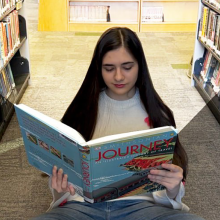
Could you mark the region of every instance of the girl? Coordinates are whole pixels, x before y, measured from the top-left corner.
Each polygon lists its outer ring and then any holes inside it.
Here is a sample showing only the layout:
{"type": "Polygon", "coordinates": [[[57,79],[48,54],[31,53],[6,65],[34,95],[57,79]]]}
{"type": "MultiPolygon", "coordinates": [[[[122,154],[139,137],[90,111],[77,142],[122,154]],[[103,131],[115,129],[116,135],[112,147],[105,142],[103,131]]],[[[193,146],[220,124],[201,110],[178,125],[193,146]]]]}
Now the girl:
{"type": "MultiPolygon", "coordinates": [[[[163,102],[155,90],[151,80],[141,43],[136,34],[128,28],[111,28],[102,34],[97,43],[89,69],[80,89],[62,118],[62,122],[79,131],[84,137],[86,141],[103,136],[170,125],[175,126],[175,122],[172,112],[163,102]]],[[[184,195],[184,183],[187,173],[187,157],[186,153],[177,139],[174,156],[173,164],[165,164],[161,165],[167,170],[151,170],[149,177],[150,180],[161,184],[165,186],[166,190],[159,191],[142,195],[121,198],[105,202],[92,204],[85,202],[83,198],[78,195],[71,184],[68,184],[67,175],[63,173],[62,169],[57,170],[56,165],[53,169],[53,173],[50,183],[54,199],[51,205],[51,209],[48,213],[33,219],[37,220],[56,219],[74,220],[91,219],[116,219],[163,220],[167,219],[172,220],[176,219],[187,220],[201,220],[202,218],[196,216],[188,213],[189,208],[180,201],[184,195]],[[62,206],[59,205],[63,202],[62,206]]]]}

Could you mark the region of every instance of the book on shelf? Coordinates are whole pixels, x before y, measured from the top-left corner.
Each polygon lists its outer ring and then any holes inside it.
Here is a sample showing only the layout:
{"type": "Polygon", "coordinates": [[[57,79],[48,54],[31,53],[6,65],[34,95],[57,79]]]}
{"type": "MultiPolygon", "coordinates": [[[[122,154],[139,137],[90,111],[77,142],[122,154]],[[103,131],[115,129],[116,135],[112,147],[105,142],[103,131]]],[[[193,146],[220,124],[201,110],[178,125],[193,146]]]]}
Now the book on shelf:
{"type": "Polygon", "coordinates": [[[220,64],[219,61],[213,73],[213,76],[211,77],[211,81],[213,88],[213,90],[217,93],[219,92],[220,84],[220,64]]]}
{"type": "Polygon", "coordinates": [[[10,65],[9,63],[4,69],[3,68],[0,74],[0,93],[3,97],[7,99],[10,95],[12,91],[13,90],[14,90],[13,93],[16,94],[17,94],[17,90],[16,89],[14,80],[10,65]]]}
{"type": "Polygon", "coordinates": [[[15,7],[17,0],[1,0],[0,3],[0,16],[1,16],[6,12],[12,7],[14,6],[15,7]]]}
{"type": "Polygon", "coordinates": [[[216,58],[212,55],[211,58],[210,62],[205,75],[204,81],[206,82],[210,82],[213,75],[213,73],[216,67],[218,62],[216,58]]]}
{"type": "Polygon", "coordinates": [[[164,18],[163,7],[149,6],[143,6],[142,9],[142,22],[164,22],[164,18]]]}
{"type": "Polygon", "coordinates": [[[15,10],[14,10],[0,22],[0,45],[1,49],[0,58],[1,58],[0,67],[4,66],[4,65],[14,52],[15,48],[19,45],[20,41],[19,23],[18,12],[15,10]]]}
{"type": "Polygon", "coordinates": [[[1,80],[1,87],[2,91],[1,91],[3,96],[7,99],[9,96],[12,90],[12,88],[10,84],[7,76],[6,73],[5,69],[4,68],[1,72],[0,76],[1,80]]]}
{"type": "Polygon", "coordinates": [[[219,50],[219,45],[220,41],[219,37],[220,33],[220,15],[215,16],[217,17],[216,25],[216,29],[214,39],[214,45],[213,46],[215,50],[219,50]]]}
{"type": "Polygon", "coordinates": [[[201,73],[200,73],[204,81],[207,71],[208,68],[212,57],[212,53],[211,52],[207,50],[205,55],[205,59],[202,67],[201,73]]]}
{"type": "Polygon", "coordinates": [[[206,43],[211,47],[214,45],[214,39],[216,28],[216,22],[217,18],[216,20],[217,13],[211,10],[210,11],[208,20],[208,24],[206,37],[207,41],[206,43]]]}
{"type": "Polygon", "coordinates": [[[203,12],[202,15],[203,13],[202,20],[202,26],[201,35],[202,39],[205,38],[206,38],[207,29],[208,23],[209,12],[209,8],[204,6],[203,8],[203,12]]]}
{"type": "Polygon", "coordinates": [[[178,131],[171,126],[169,126],[108,136],[92,140],[86,142],[80,133],[74,129],[31,108],[23,104],[15,105],[15,109],[18,121],[21,131],[28,160],[30,164],[49,175],[52,175],[52,169],[54,165],[62,169],[68,176],[68,181],[73,184],[76,191],[79,195],[83,196],[87,202],[94,203],[112,199],[165,189],[165,187],[159,184],[150,181],[148,175],[151,169],[162,169],[161,163],[172,163],[173,155],[178,131]]]}
{"type": "Polygon", "coordinates": [[[101,5],[74,5],[74,3],[72,2],[70,2],[69,11],[69,15],[70,21],[75,22],[83,22],[90,21],[105,22],[106,20],[106,18],[107,6],[101,5]]]}

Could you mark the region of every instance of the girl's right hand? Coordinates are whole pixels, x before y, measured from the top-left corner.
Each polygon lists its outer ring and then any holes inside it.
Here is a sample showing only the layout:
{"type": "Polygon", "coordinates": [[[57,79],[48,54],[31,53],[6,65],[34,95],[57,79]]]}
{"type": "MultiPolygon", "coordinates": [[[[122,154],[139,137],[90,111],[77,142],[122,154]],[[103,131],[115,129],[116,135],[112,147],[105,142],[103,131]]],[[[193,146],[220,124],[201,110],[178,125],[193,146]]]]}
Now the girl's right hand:
{"type": "Polygon", "coordinates": [[[52,172],[52,180],[51,184],[52,188],[56,190],[59,194],[60,193],[70,192],[71,195],[73,195],[75,194],[75,190],[73,186],[70,183],[69,185],[67,180],[68,178],[67,174],[64,174],[63,176],[63,170],[61,169],[60,168],[57,172],[57,168],[58,167],[54,166],[52,172]]]}

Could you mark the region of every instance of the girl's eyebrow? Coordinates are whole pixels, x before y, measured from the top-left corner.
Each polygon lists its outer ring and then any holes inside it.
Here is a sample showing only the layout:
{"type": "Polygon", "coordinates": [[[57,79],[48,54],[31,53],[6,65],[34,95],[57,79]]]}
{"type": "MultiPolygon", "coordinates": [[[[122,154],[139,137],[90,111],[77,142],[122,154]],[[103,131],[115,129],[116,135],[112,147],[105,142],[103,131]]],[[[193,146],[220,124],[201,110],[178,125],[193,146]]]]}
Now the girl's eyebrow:
{"type": "MultiPolygon", "coordinates": [[[[122,63],[121,65],[133,64],[134,62],[133,61],[129,61],[129,62],[122,63]]],[[[103,64],[103,66],[115,66],[112,64],[103,64]]]]}
{"type": "Polygon", "coordinates": [[[115,66],[112,64],[104,64],[101,66],[115,66]]]}
{"type": "Polygon", "coordinates": [[[122,65],[133,64],[134,62],[133,61],[129,61],[129,62],[122,63],[122,65]]]}

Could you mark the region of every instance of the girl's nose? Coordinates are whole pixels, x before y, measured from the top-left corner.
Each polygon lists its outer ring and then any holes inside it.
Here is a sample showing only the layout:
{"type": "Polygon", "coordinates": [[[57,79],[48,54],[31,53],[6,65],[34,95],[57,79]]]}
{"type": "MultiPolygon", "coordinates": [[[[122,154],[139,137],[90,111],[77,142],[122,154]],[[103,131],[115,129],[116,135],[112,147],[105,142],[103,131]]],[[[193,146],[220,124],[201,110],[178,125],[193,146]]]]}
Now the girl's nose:
{"type": "Polygon", "coordinates": [[[115,79],[117,81],[122,81],[124,78],[124,76],[121,70],[121,68],[116,68],[115,79]]]}

